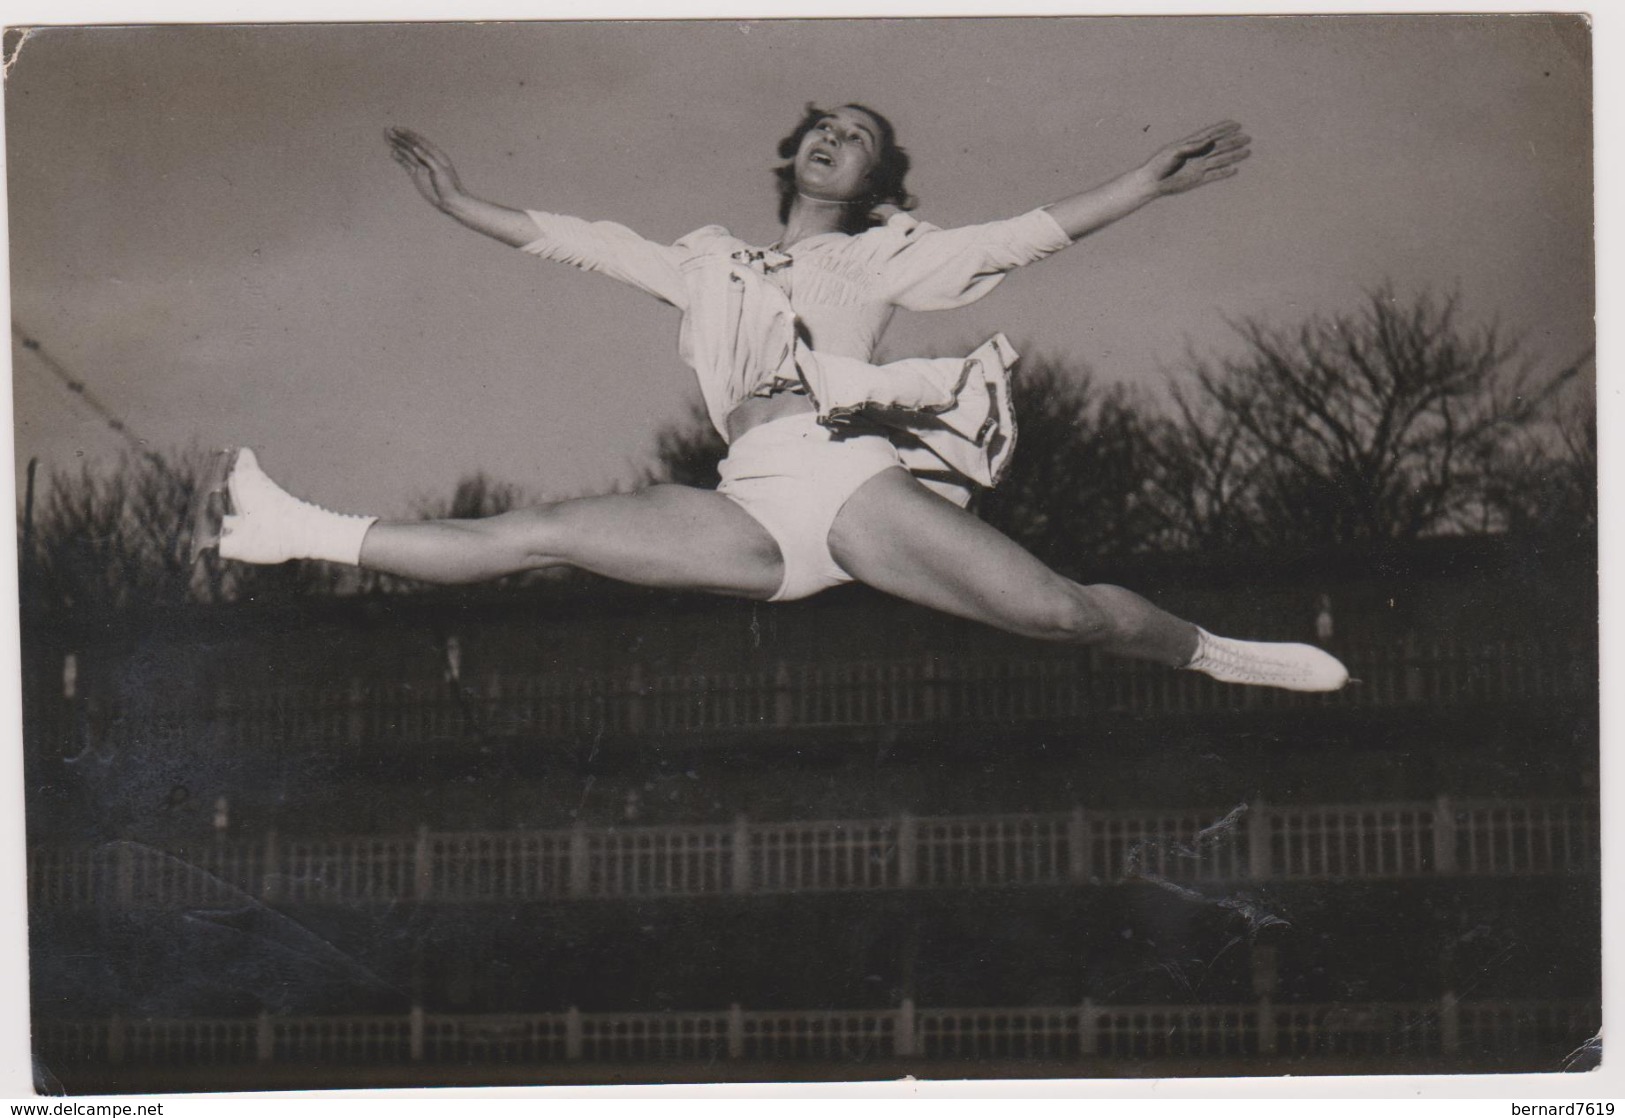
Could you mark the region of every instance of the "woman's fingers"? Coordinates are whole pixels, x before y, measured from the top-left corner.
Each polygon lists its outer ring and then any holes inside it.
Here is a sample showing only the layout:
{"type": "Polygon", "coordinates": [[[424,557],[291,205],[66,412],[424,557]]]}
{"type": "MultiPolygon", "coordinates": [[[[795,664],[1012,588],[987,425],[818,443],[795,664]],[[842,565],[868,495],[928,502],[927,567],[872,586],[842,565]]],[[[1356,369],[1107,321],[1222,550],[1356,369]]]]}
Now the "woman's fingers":
{"type": "Polygon", "coordinates": [[[427,169],[432,168],[432,162],[421,150],[409,145],[403,145],[394,149],[397,155],[427,169]]]}
{"type": "Polygon", "coordinates": [[[400,138],[403,145],[413,152],[413,154],[427,163],[449,166],[450,161],[438,148],[424,137],[408,129],[398,128],[394,130],[400,138]]]}
{"type": "Polygon", "coordinates": [[[1217,153],[1202,160],[1203,169],[1213,169],[1227,167],[1240,162],[1250,157],[1252,153],[1250,148],[1244,147],[1221,153],[1217,153]]]}
{"type": "Polygon", "coordinates": [[[1199,176],[1209,170],[1230,167],[1251,156],[1250,138],[1239,134],[1213,144],[1204,146],[1194,151],[1179,153],[1176,164],[1168,171],[1169,176],[1187,175],[1199,176]]]}
{"type": "Polygon", "coordinates": [[[1173,154],[1160,177],[1162,190],[1167,193],[1182,193],[1207,183],[1234,176],[1239,170],[1239,164],[1251,156],[1250,138],[1239,131],[1239,126],[1226,125],[1207,130],[1187,143],[1175,146],[1173,154]],[[1204,135],[1223,128],[1223,133],[1219,138],[1193,143],[1204,135]]]}
{"type": "Polygon", "coordinates": [[[444,155],[424,138],[408,129],[399,127],[389,127],[385,132],[387,141],[395,152],[403,154],[430,170],[441,171],[449,170],[450,164],[444,155]]]}
{"type": "Polygon", "coordinates": [[[391,148],[391,158],[409,172],[414,172],[422,166],[415,161],[411,155],[399,148],[391,148]]]}
{"type": "Polygon", "coordinates": [[[394,148],[391,153],[394,160],[415,177],[420,173],[429,173],[430,169],[410,151],[402,148],[394,148]]]}
{"type": "Polygon", "coordinates": [[[437,184],[434,171],[419,159],[408,145],[395,143],[391,141],[391,156],[408,174],[414,186],[423,197],[431,203],[438,206],[441,200],[441,190],[437,184]]]}
{"type": "Polygon", "coordinates": [[[392,154],[398,160],[416,160],[417,156],[412,143],[399,129],[387,129],[385,135],[392,154]]]}
{"type": "Polygon", "coordinates": [[[385,130],[391,141],[409,145],[419,144],[423,143],[423,138],[408,128],[397,126],[391,126],[385,130]]]}
{"type": "Polygon", "coordinates": [[[1176,149],[1176,153],[1181,160],[1192,160],[1212,157],[1239,150],[1244,150],[1251,144],[1251,137],[1240,134],[1236,134],[1216,141],[1209,141],[1198,144],[1183,144],[1176,149]]]}
{"type": "Polygon", "coordinates": [[[1241,125],[1230,120],[1203,130],[1173,145],[1179,155],[1186,158],[1194,157],[1214,150],[1227,150],[1231,147],[1250,143],[1250,138],[1241,132],[1241,125]]]}
{"type": "Polygon", "coordinates": [[[418,137],[417,142],[423,152],[432,160],[450,166],[450,159],[433,144],[425,139],[418,137]]]}
{"type": "Polygon", "coordinates": [[[411,152],[415,146],[411,133],[404,129],[392,127],[385,130],[385,137],[392,150],[396,152],[411,152]]]}

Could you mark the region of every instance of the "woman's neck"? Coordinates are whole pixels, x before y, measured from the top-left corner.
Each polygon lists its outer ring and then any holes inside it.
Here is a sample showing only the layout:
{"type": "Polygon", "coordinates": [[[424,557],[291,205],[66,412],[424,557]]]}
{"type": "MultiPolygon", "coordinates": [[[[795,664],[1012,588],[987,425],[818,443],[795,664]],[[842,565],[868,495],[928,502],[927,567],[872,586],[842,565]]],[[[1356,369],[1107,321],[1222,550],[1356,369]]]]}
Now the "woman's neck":
{"type": "Polygon", "coordinates": [[[786,249],[803,240],[816,236],[843,231],[843,225],[847,204],[840,201],[820,199],[798,192],[792,202],[779,243],[780,247],[786,249]]]}

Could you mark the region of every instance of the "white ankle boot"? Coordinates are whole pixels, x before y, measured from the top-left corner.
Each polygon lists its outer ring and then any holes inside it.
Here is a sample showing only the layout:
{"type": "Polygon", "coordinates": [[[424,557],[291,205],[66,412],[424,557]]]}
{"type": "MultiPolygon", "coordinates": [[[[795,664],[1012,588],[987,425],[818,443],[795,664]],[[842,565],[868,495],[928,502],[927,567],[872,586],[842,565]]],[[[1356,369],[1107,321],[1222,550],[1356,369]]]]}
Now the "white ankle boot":
{"type": "Polygon", "coordinates": [[[1198,628],[1198,648],[1186,669],[1200,671],[1222,682],[1274,687],[1302,692],[1326,692],[1340,690],[1349,680],[1348,670],[1338,659],[1319,649],[1307,644],[1245,641],[1215,636],[1198,628]]]}
{"type": "MultiPolygon", "coordinates": [[[[292,559],[314,559],[358,565],[363,539],[377,518],[339,514],[297,499],[285,492],[260,469],[252,449],[244,448],[228,453],[229,468],[223,486],[229,507],[213,536],[221,558],[255,564],[277,564],[292,559]]],[[[206,534],[200,547],[209,546],[206,534]]]]}

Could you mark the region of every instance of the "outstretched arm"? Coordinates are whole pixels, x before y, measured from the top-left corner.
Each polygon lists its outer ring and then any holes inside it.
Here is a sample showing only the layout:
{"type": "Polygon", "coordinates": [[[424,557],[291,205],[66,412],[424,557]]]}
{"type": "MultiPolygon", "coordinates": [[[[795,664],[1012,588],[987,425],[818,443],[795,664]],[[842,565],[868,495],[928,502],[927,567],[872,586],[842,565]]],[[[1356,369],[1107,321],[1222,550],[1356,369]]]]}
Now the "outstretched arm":
{"type": "Polygon", "coordinates": [[[590,222],[563,215],[511,208],[479,199],[463,189],[453,166],[447,157],[422,137],[404,128],[391,128],[385,131],[394,157],[408,172],[419,192],[430,204],[472,230],[535,255],[606,275],[643,290],[674,306],[685,306],[686,292],[679,266],[679,254],[673,247],[653,244],[623,226],[608,222],[590,222]]]}
{"type": "Polygon", "coordinates": [[[394,158],[409,174],[417,190],[432,206],[473,230],[515,247],[523,246],[537,239],[537,227],[526,212],[482,200],[468,193],[462,186],[452,163],[441,151],[422,137],[407,129],[391,126],[385,134],[394,158]]]}
{"type": "Polygon", "coordinates": [[[1236,122],[1227,121],[1209,127],[1185,139],[1162,148],[1144,164],[1093,189],[1050,204],[1044,207],[1070,237],[1076,240],[1126,216],[1159,197],[1186,192],[1204,184],[1233,176],[1239,169],[1236,165],[1250,155],[1250,139],[1236,122]]]}
{"type": "Polygon", "coordinates": [[[917,224],[907,232],[908,244],[885,264],[882,295],[897,306],[917,310],[936,310],[964,306],[988,294],[1009,271],[1043,258],[1163,196],[1188,191],[1206,183],[1233,176],[1249,153],[1250,139],[1237,123],[1226,121],[1159,150],[1143,165],[1095,188],[1008,220],[944,230],[917,224]]]}

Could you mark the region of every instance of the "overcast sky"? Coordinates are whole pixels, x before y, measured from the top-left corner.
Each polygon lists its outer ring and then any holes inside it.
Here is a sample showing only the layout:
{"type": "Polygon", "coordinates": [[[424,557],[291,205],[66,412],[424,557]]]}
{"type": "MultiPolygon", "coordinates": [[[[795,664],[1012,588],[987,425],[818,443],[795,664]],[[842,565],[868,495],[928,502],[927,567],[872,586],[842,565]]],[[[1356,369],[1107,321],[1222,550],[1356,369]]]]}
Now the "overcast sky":
{"type": "MultiPolygon", "coordinates": [[[[400,513],[479,468],[541,496],[605,489],[649,460],[656,429],[682,417],[696,389],[675,355],[676,312],[611,281],[532,259],[463,230],[425,206],[386,152],[381,129],[397,122],[426,133],[453,156],[469,189],[500,202],[620,221],[659,241],[717,221],[756,243],[774,240],[773,149],[807,102],[868,101],[892,117],[914,158],[919,217],[946,226],[1012,215],[1132,167],[1159,145],[1226,116],[1245,123],[1257,149],[1237,179],[1158,204],[1011,280],[967,311],[899,317],[885,343],[889,356],[970,348],[993,330],[1091,365],[1103,377],[1159,385],[1191,349],[1208,354],[1231,344],[1226,320],[1255,315],[1282,322],[1358,304],[1363,290],[1391,278],[1403,289],[1460,290],[1468,313],[1523,333],[1533,356],[1565,362],[1590,344],[1593,312],[1588,55],[1575,19],[1493,17],[962,20],[788,23],[61,29],[34,34],[11,69],[6,88],[13,318],[154,446],[254,444],[268,470],[298,493],[350,511],[400,513]]],[[[60,467],[118,451],[119,439],[29,354],[13,348],[17,461],[60,467]]]]}

